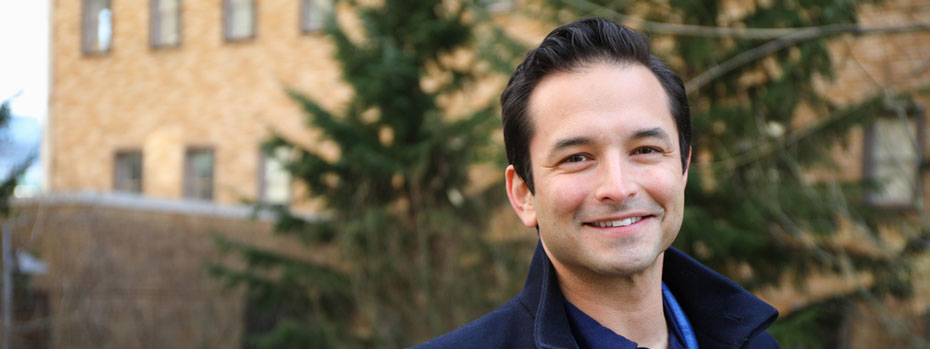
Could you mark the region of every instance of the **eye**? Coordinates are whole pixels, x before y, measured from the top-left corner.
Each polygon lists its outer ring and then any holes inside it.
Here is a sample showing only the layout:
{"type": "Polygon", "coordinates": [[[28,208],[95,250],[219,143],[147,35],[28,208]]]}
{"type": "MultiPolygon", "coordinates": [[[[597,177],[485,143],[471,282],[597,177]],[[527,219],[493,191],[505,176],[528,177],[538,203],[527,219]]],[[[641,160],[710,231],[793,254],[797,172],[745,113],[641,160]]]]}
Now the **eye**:
{"type": "Polygon", "coordinates": [[[573,154],[575,155],[568,156],[560,162],[565,163],[576,163],[586,161],[591,159],[587,156],[583,154],[573,154]]]}
{"type": "Polygon", "coordinates": [[[660,153],[664,152],[660,149],[656,147],[648,146],[644,146],[642,147],[636,148],[632,153],[635,155],[643,155],[656,153],[660,153]]]}

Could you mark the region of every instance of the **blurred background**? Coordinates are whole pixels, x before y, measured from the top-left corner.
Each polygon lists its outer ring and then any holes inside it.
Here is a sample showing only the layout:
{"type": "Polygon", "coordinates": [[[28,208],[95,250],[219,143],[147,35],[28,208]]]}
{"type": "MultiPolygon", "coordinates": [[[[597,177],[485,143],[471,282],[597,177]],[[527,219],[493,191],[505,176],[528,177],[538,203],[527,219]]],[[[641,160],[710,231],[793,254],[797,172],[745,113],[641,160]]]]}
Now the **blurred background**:
{"type": "Polygon", "coordinates": [[[367,0],[345,1],[317,0],[58,0],[0,3],[0,221],[2,225],[2,348],[225,348],[400,347],[414,345],[455,328],[503,304],[520,290],[537,237],[512,214],[502,187],[504,159],[497,98],[522,55],[555,26],[589,15],[609,18],[646,32],[656,53],[681,75],[688,90],[695,132],[684,225],[674,245],[731,278],[776,307],[782,315],[770,331],[787,348],[930,347],[930,172],[930,145],[926,140],[926,107],[930,99],[930,3],[920,1],[614,0],[367,0]]]}

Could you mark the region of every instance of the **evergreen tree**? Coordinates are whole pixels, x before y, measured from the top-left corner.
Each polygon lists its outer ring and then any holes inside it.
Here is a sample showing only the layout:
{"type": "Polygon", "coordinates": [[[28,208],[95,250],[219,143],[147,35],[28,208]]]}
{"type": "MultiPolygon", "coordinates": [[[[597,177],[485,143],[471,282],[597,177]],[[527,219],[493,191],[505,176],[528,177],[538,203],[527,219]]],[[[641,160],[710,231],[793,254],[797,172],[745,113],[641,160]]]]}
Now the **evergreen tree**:
{"type": "Polygon", "coordinates": [[[334,44],[343,79],[355,92],[343,111],[328,110],[294,89],[287,92],[306,111],[308,127],[320,130],[324,139],[338,146],[338,160],[329,160],[277,136],[265,145],[267,155],[280,154],[282,147],[298,154],[285,166],[295,179],[306,185],[314,198],[320,198],[326,206],[319,220],[307,222],[280,210],[276,231],[300,239],[310,252],[335,247],[337,258],[330,263],[311,263],[220,238],[218,245],[225,251],[234,251],[246,262],[239,268],[226,264],[211,264],[211,271],[232,286],[243,286],[250,301],[257,306],[247,316],[271,319],[260,336],[245,339],[253,347],[407,347],[452,329],[502,304],[518,290],[523,277],[511,277],[510,270],[524,270],[526,253],[516,260],[515,254],[524,244],[488,241],[484,234],[493,207],[508,202],[499,185],[478,192],[469,186],[469,168],[478,161],[500,161],[500,146],[488,142],[499,121],[491,100],[472,114],[442,108],[438,101],[472,86],[477,74],[474,61],[464,64],[452,57],[459,49],[475,50],[474,18],[481,18],[482,9],[464,2],[386,0],[374,6],[350,2],[365,31],[361,42],[351,38],[333,16],[324,30],[334,44]]]}
{"type": "MultiPolygon", "coordinates": [[[[10,212],[9,199],[13,194],[17,184],[18,177],[25,173],[32,161],[32,156],[21,163],[17,164],[7,173],[5,178],[0,178],[0,218],[6,218],[10,212]]],[[[9,100],[0,103],[0,130],[7,127],[12,118],[12,115],[9,100]]],[[[0,146],[8,140],[0,139],[0,146]]]]}
{"type": "Polygon", "coordinates": [[[863,192],[881,185],[864,180],[843,182],[831,177],[812,180],[814,170],[835,170],[831,147],[847,145],[851,129],[860,129],[875,117],[898,112],[910,103],[910,96],[888,96],[877,90],[872,96],[844,106],[833,103],[813,86],[817,78],[828,82],[835,76],[828,43],[856,29],[856,2],[836,0],[749,2],[738,17],[722,15],[723,7],[718,0],[675,0],[659,3],[643,1],[621,2],[601,0],[550,0],[538,14],[560,24],[584,16],[607,17],[645,31],[660,48],[656,53],[681,75],[688,90],[695,136],[683,227],[674,245],[752,290],[778,283],[786,277],[792,278],[803,292],[806,277],[813,271],[855,276],[862,271],[874,276],[874,284],[801,309],[778,321],[772,331],[784,345],[831,346],[832,337],[822,335],[836,330],[844,307],[852,300],[873,301],[886,294],[903,298],[910,294],[912,277],[907,268],[909,259],[925,249],[911,242],[905,250],[876,254],[848,249],[830,240],[845,221],[879,241],[879,225],[905,232],[915,243],[925,238],[920,221],[911,213],[880,211],[864,205],[863,192]],[[819,117],[812,123],[794,123],[801,108],[819,117]],[[759,30],[755,28],[790,28],[781,30],[759,30]]]}

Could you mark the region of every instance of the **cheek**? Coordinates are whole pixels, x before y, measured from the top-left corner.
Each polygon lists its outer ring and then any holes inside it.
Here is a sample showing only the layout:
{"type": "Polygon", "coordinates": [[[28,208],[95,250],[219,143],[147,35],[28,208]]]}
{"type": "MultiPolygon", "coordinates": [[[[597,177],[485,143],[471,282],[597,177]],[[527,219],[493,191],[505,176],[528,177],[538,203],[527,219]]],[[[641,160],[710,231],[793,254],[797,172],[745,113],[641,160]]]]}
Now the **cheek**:
{"type": "Polygon", "coordinates": [[[683,205],[684,197],[684,177],[680,171],[672,171],[665,170],[661,171],[647,171],[642,176],[642,187],[647,190],[652,198],[668,210],[682,210],[679,207],[683,205]]]}
{"type": "Polygon", "coordinates": [[[545,187],[537,186],[538,189],[546,188],[545,196],[550,207],[548,209],[556,213],[561,213],[572,212],[582,205],[590,190],[589,185],[591,181],[583,179],[582,176],[573,175],[571,176],[558,176],[548,180],[545,187]]]}

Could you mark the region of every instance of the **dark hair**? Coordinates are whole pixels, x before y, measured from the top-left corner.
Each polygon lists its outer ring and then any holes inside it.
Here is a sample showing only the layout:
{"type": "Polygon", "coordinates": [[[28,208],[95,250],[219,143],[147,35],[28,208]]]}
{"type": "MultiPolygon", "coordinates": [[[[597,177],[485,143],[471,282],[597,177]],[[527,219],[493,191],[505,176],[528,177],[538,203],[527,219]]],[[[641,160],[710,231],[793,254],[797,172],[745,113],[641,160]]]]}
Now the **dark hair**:
{"type": "Polygon", "coordinates": [[[526,183],[531,192],[535,194],[529,152],[529,142],[534,133],[534,126],[527,114],[529,99],[536,85],[547,75],[556,72],[569,72],[583,65],[599,62],[607,62],[623,64],[640,64],[648,68],[658,79],[667,95],[670,111],[676,122],[681,153],[682,169],[686,170],[691,141],[691,128],[690,113],[684,86],[680,78],[661,61],[650,53],[648,39],[641,33],[621,24],[601,18],[579,19],[550,32],[538,47],[528,52],[524,61],[517,67],[501,97],[504,139],[508,161],[515,167],[516,172],[526,183]]]}

